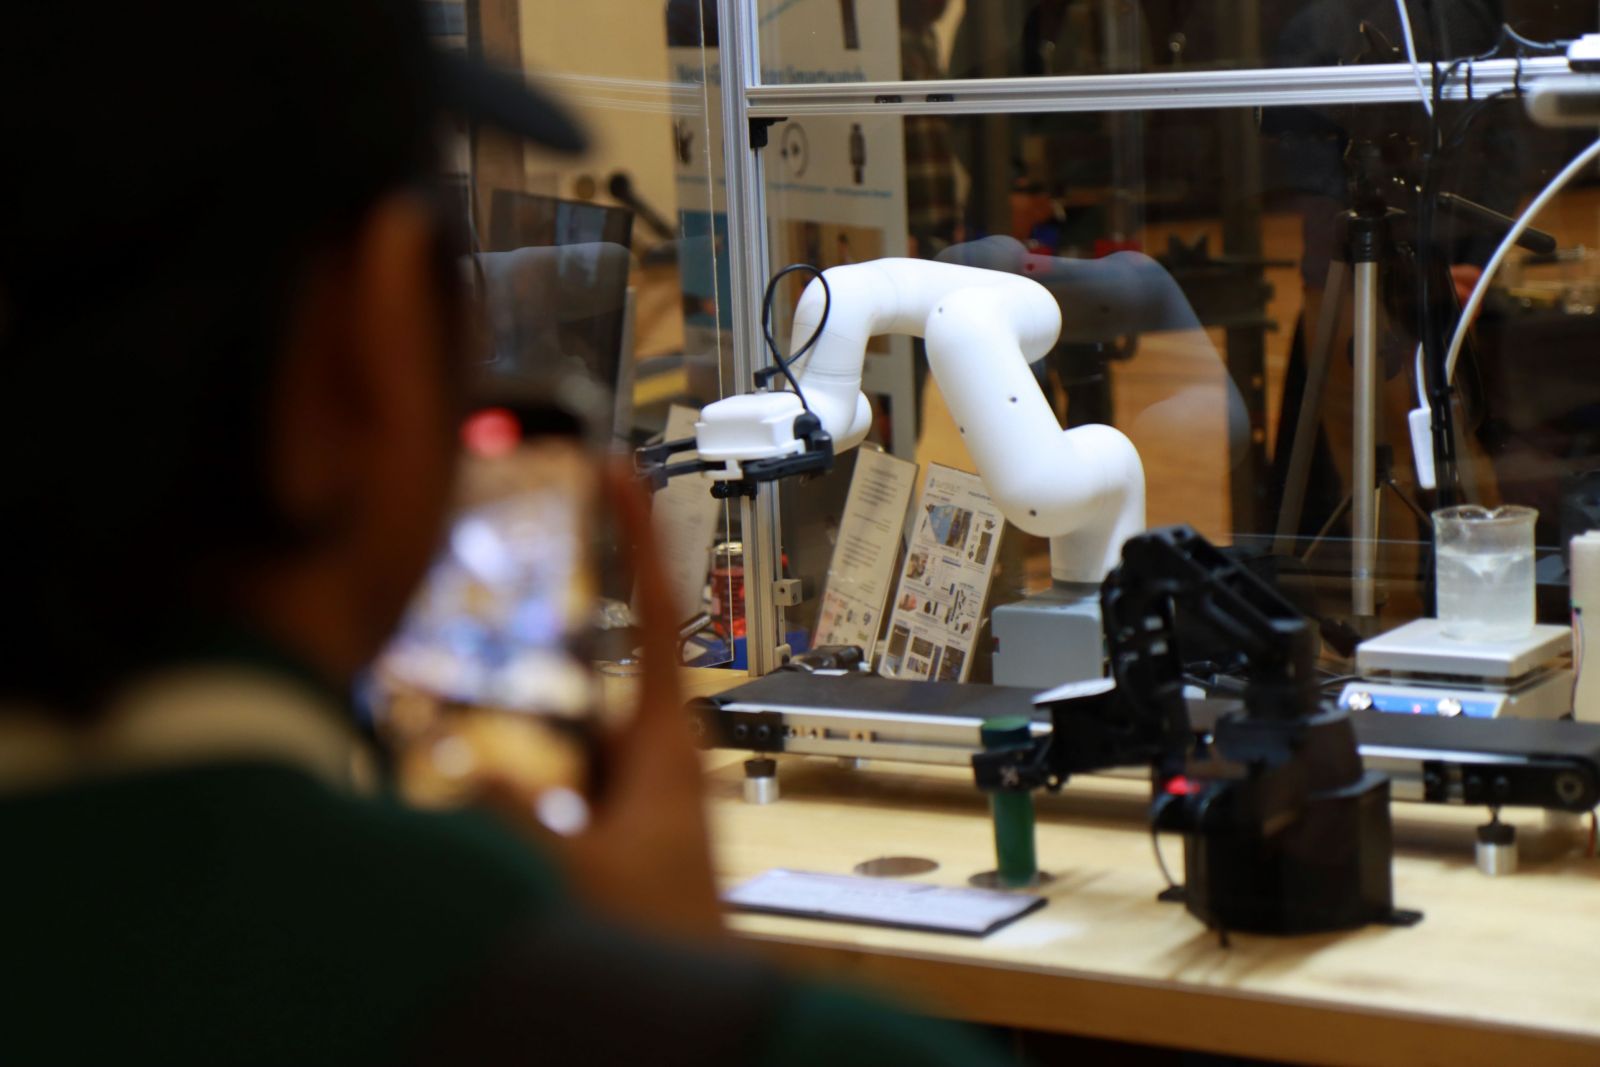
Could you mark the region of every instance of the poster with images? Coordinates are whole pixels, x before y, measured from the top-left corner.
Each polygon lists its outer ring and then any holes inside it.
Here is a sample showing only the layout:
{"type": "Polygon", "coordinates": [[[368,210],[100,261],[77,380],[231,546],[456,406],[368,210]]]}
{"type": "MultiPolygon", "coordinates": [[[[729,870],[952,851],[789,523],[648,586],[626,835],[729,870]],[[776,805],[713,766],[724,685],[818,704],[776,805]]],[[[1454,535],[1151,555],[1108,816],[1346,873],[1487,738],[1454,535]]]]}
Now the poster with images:
{"type": "Polygon", "coordinates": [[[865,447],[859,452],[827,575],[815,638],[812,645],[854,645],[862,648],[870,662],[882,623],[884,607],[894,576],[894,567],[917,475],[917,464],[865,447]]]}
{"type": "MultiPolygon", "coordinates": [[[[770,130],[764,156],[771,267],[802,262],[823,269],[909,255],[909,201],[904,121],[898,116],[793,116],[778,121],[770,130]]],[[[789,85],[894,81],[901,77],[902,28],[897,4],[846,0],[762,0],[760,26],[763,81],[789,85]]],[[[863,381],[868,396],[891,396],[908,405],[915,394],[911,338],[900,335],[880,335],[868,339],[863,381]]],[[[888,449],[906,459],[915,458],[914,410],[894,411],[892,399],[878,428],[888,449]]],[[[784,352],[792,351],[792,310],[811,278],[799,273],[781,282],[773,319],[784,352]]]]}
{"type": "MultiPolygon", "coordinates": [[[[802,261],[823,268],[908,253],[905,150],[902,123],[897,117],[863,123],[824,117],[780,120],[770,131],[765,157],[773,265],[802,261]]],[[[720,48],[700,43],[716,34],[714,5],[672,0],[667,4],[668,78],[673,90],[673,151],[680,226],[680,259],[688,352],[716,352],[717,331],[732,331],[724,146],[721,107],[722,79],[720,48]]],[[[770,84],[816,84],[897,81],[901,76],[901,23],[896,6],[846,0],[759,0],[757,7],[763,82],[770,84]]],[[[786,336],[791,310],[807,280],[798,277],[783,290],[776,326],[786,336]]],[[[870,350],[910,360],[909,339],[875,339],[870,350]]]]}
{"type": "Polygon", "coordinates": [[[913,519],[913,532],[894,597],[880,673],[886,677],[920,680],[966,681],[1004,520],[978,476],[933,463],[929,468],[913,519]]]}

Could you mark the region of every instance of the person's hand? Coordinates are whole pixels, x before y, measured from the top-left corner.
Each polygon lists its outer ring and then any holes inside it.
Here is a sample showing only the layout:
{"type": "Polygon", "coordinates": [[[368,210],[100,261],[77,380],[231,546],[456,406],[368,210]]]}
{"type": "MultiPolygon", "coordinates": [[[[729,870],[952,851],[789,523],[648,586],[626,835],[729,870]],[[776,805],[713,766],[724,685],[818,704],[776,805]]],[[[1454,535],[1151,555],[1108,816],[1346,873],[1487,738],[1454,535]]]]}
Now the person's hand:
{"type": "Polygon", "coordinates": [[[588,826],[573,837],[555,838],[533,818],[533,798],[502,781],[485,783],[481,800],[561,857],[585,903],[601,913],[670,936],[697,939],[719,936],[723,930],[712,867],[704,804],[702,770],[680,691],[675,614],[647,506],[628,466],[619,462],[604,469],[602,483],[622,538],[634,545],[643,664],[635,713],[608,741],[604,753],[604,793],[594,798],[588,826]]]}

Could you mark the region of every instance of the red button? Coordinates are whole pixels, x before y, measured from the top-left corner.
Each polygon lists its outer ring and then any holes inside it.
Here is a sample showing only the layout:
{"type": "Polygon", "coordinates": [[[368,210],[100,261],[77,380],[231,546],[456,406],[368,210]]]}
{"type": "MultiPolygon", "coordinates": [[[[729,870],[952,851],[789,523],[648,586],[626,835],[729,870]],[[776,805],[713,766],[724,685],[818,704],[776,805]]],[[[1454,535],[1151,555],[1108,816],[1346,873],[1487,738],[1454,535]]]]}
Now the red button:
{"type": "Polygon", "coordinates": [[[521,439],[521,428],[515,414],[503,408],[489,408],[477,412],[467,418],[462,427],[461,436],[465,447],[475,455],[484,458],[500,458],[514,451],[521,439]]]}

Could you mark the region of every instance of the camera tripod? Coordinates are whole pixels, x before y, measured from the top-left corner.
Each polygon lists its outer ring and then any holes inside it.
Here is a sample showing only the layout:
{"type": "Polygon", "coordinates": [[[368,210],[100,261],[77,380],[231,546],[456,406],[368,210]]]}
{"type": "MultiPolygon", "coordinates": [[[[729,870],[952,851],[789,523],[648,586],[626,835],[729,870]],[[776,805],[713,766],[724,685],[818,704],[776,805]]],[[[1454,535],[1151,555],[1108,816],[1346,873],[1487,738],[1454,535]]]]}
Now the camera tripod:
{"type": "MultiPolygon", "coordinates": [[[[1412,217],[1393,202],[1414,206],[1419,185],[1409,172],[1410,143],[1391,137],[1383,141],[1353,140],[1345,157],[1352,208],[1341,215],[1340,255],[1330,263],[1321,306],[1306,358],[1305,384],[1296,422],[1274,545],[1274,553],[1291,555],[1300,526],[1315,447],[1319,416],[1340,321],[1349,306],[1352,340],[1353,398],[1350,491],[1313,539],[1305,555],[1314,551],[1347,510],[1351,517],[1351,614],[1358,618],[1374,617],[1377,607],[1376,566],[1382,495],[1388,489],[1419,519],[1426,538],[1429,518],[1393,478],[1393,450],[1378,443],[1380,294],[1383,290],[1382,263],[1416,264],[1415,249],[1396,237],[1396,229],[1412,217]]],[[[1490,234],[1503,234],[1515,220],[1453,193],[1440,193],[1433,203],[1465,225],[1490,234]]],[[[1539,254],[1554,251],[1557,242],[1551,235],[1530,228],[1518,241],[1519,246],[1539,254]]],[[[1441,294],[1452,292],[1445,260],[1435,258],[1433,283],[1441,294]]]]}
{"type": "Polygon", "coordinates": [[[1353,401],[1350,490],[1307,548],[1308,556],[1347,511],[1351,514],[1351,614],[1357,617],[1373,617],[1377,610],[1376,583],[1378,533],[1383,491],[1391,491],[1426,524],[1426,513],[1399,488],[1392,474],[1392,450],[1386,450],[1381,473],[1378,434],[1378,370],[1380,265],[1386,252],[1393,252],[1392,226],[1405,213],[1372,200],[1342,215],[1342,257],[1330,262],[1323,298],[1307,354],[1304,389],[1297,418],[1274,546],[1275,553],[1290,554],[1298,534],[1315,446],[1317,427],[1339,323],[1349,304],[1352,330],[1353,401]]]}

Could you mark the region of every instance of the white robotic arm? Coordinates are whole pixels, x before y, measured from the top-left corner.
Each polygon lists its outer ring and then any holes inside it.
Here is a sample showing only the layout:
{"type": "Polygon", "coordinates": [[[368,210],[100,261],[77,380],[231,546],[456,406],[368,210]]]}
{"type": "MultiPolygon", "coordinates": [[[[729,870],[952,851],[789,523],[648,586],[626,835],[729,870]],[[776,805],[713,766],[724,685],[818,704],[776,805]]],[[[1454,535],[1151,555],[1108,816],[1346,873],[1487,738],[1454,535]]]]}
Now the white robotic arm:
{"type": "MultiPolygon", "coordinates": [[[[1063,431],[1028,366],[1051,349],[1061,328],[1060,308],[1048,290],[1026,277],[973,267],[914,259],[885,259],[826,270],[830,309],[815,344],[793,368],[805,401],[839,452],[858,445],[868,432],[872,409],[860,389],[867,342],[876,334],[895,333],[925,337],[929,364],[980,474],[1007,520],[1027,532],[1052,539],[1052,573],[1061,581],[1099,583],[1117,562],[1123,542],[1144,527],[1144,474],[1135,446],[1119,431],[1099,424],[1063,431]]],[[[790,430],[802,404],[792,392],[739,395],[706,407],[695,429],[700,459],[727,464],[723,477],[739,478],[741,462],[796,454],[805,447],[790,430]]],[[[794,352],[817,332],[825,301],[822,282],[813,280],[799,300],[793,326],[794,352]]]]}
{"type": "MultiPolygon", "coordinates": [[[[1003,314],[1010,332],[1009,349],[1021,351],[1024,367],[1047,353],[1060,329],[1060,310],[1047,290],[1018,275],[933,261],[895,258],[831,268],[825,272],[831,298],[826,300],[821,282],[813,281],[805,290],[795,310],[790,351],[797,351],[816,331],[828,303],[827,321],[813,348],[794,366],[803,392],[840,452],[857,446],[869,430],[872,408],[860,388],[868,339],[881,333],[925,337],[928,321],[943,298],[968,287],[1012,295],[1003,314]]],[[[991,359],[1007,358],[997,351],[991,359]]]]}
{"type": "MultiPolygon", "coordinates": [[[[1011,290],[959,289],[942,300],[928,319],[925,337],[929,365],[980,475],[1007,520],[1027,533],[1051,538],[1051,573],[1058,581],[1099,583],[1117,565],[1123,543],[1145,527],[1145,479],[1140,457],[1128,437],[1108,425],[1089,425],[1063,431],[1028,365],[1028,328],[1016,328],[1038,315],[1038,298],[1011,290]]],[[[1031,281],[1053,318],[1058,323],[1055,300],[1031,281]]],[[[1055,324],[1039,342],[1039,355],[1055,341],[1055,324]]]]}

